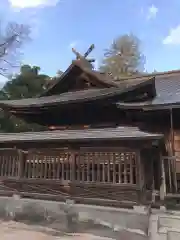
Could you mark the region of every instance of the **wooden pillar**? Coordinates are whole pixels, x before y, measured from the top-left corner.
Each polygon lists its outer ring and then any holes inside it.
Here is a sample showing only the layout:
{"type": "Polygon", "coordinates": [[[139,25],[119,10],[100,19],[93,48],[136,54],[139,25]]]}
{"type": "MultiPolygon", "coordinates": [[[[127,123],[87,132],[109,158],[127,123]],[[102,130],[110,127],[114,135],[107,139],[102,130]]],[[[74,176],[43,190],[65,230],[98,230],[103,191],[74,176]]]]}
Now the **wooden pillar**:
{"type": "Polygon", "coordinates": [[[18,172],[18,177],[20,178],[24,177],[25,164],[26,158],[26,153],[24,151],[20,150],[18,150],[19,157],[18,172]]]}
{"type": "Polygon", "coordinates": [[[74,151],[71,152],[70,161],[70,180],[73,182],[75,179],[75,163],[76,165],[75,160],[77,153],[74,151]]]}
{"type": "MultiPolygon", "coordinates": [[[[172,156],[175,156],[174,141],[174,131],[173,116],[173,111],[171,107],[170,112],[170,126],[171,142],[171,152],[172,156]]],[[[172,159],[174,160],[170,161],[170,163],[172,170],[173,179],[173,183],[175,190],[176,193],[177,191],[177,183],[176,168],[176,159],[172,159]]]]}
{"type": "Polygon", "coordinates": [[[140,151],[138,151],[136,152],[137,156],[137,164],[139,179],[140,196],[140,202],[144,202],[144,196],[145,198],[144,193],[144,166],[141,160],[141,155],[140,151]]]}
{"type": "Polygon", "coordinates": [[[165,199],[166,193],[166,184],[165,171],[164,164],[164,160],[162,156],[160,156],[161,166],[161,178],[160,193],[160,200],[164,201],[163,200],[165,199]]]}
{"type": "Polygon", "coordinates": [[[171,142],[171,153],[173,157],[174,154],[174,132],[173,117],[173,112],[171,107],[170,112],[170,128],[171,142]]]}

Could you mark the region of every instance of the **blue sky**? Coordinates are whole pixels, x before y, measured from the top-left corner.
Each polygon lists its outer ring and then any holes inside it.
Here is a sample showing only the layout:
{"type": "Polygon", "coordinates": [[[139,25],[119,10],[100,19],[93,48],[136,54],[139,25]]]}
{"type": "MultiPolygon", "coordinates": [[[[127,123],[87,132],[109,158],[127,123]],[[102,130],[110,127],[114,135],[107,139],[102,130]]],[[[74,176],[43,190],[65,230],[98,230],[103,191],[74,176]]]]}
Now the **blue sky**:
{"type": "MultiPolygon", "coordinates": [[[[32,28],[32,41],[27,43],[23,50],[24,55],[21,62],[29,64],[41,66],[42,71],[51,76],[55,75],[58,69],[65,70],[70,63],[74,56],[71,51],[72,46],[82,53],[94,42],[95,49],[90,56],[97,58],[97,64],[101,61],[104,49],[110,46],[112,40],[120,35],[131,32],[139,37],[142,42],[142,50],[146,57],[146,71],[152,71],[155,69],[159,71],[163,71],[175,69],[180,69],[179,57],[180,55],[180,20],[179,16],[180,8],[180,0],[127,0],[125,1],[115,0],[25,0],[0,0],[1,4],[0,7],[1,19],[4,21],[14,20],[23,23],[28,23],[32,28]]],[[[0,81],[5,81],[1,77],[0,81]]]]}

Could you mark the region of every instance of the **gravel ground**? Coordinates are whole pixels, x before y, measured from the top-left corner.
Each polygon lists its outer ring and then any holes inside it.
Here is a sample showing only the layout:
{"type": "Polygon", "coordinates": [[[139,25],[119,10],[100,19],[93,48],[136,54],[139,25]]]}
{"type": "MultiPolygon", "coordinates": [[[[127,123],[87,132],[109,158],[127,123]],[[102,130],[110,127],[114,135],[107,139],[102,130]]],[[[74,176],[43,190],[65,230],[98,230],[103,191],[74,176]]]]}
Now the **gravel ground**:
{"type": "Polygon", "coordinates": [[[0,239],[3,240],[25,240],[23,239],[30,240],[77,240],[105,240],[110,240],[110,238],[106,238],[92,235],[88,234],[80,234],[68,235],[60,232],[56,232],[51,229],[36,226],[28,225],[22,223],[12,222],[14,221],[5,222],[1,221],[0,224],[0,239]]]}

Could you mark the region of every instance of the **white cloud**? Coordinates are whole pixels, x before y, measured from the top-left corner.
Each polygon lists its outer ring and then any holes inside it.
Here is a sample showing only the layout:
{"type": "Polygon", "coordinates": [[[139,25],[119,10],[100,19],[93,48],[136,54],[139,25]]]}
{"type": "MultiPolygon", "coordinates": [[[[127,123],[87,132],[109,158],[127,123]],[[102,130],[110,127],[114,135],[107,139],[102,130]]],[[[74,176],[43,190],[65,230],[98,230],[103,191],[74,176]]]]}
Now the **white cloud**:
{"type": "Polygon", "coordinates": [[[8,0],[12,8],[22,9],[25,8],[32,8],[41,7],[50,6],[54,6],[60,1],[58,0],[8,0]]]}
{"type": "Polygon", "coordinates": [[[44,7],[56,6],[57,3],[64,1],[62,0],[6,0],[9,2],[10,10],[11,13],[14,14],[13,17],[15,20],[15,21],[19,21],[29,25],[31,29],[31,38],[35,38],[38,37],[40,29],[42,25],[42,20],[39,13],[44,7]],[[22,11],[26,9],[28,10],[24,11],[22,11]]]}
{"type": "Polygon", "coordinates": [[[147,19],[151,19],[155,18],[158,12],[159,11],[157,7],[153,5],[151,5],[148,10],[147,19]]]}
{"type": "Polygon", "coordinates": [[[178,25],[178,26],[170,30],[169,35],[164,38],[163,43],[163,44],[170,45],[170,44],[173,45],[180,45],[180,25],[178,25]]]}

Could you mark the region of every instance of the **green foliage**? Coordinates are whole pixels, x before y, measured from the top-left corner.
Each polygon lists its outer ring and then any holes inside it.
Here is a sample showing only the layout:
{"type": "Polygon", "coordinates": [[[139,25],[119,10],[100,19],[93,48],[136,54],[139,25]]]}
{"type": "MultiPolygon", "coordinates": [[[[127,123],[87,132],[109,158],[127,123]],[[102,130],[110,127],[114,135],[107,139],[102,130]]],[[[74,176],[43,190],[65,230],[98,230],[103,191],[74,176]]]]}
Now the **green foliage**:
{"type": "Polygon", "coordinates": [[[39,74],[39,72],[40,68],[38,67],[33,66],[32,69],[29,65],[25,65],[21,67],[21,72],[6,83],[0,93],[2,92],[6,99],[13,99],[29,98],[34,97],[43,92],[46,81],[50,79],[47,75],[39,74]]]}
{"type": "Polygon", "coordinates": [[[116,79],[120,79],[124,77],[132,75],[136,75],[142,72],[144,69],[145,58],[143,54],[141,53],[140,48],[140,40],[136,37],[134,35],[130,34],[131,35],[124,35],[114,40],[110,48],[105,50],[104,57],[100,70],[111,75],[116,79]]]}
{"type": "MultiPolygon", "coordinates": [[[[13,77],[8,81],[0,91],[0,100],[6,100],[10,99],[12,100],[16,99],[29,98],[34,97],[40,94],[45,90],[46,86],[46,82],[49,81],[50,77],[46,75],[42,74],[39,74],[40,68],[36,66],[23,65],[21,68],[20,74],[17,75],[13,77]]],[[[35,124],[26,124],[23,120],[15,118],[15,117],[3,112],[0,112],[0,131],[7,132],[11,132],[32,131],[37,131],[45,129],[35,124]]]]}

